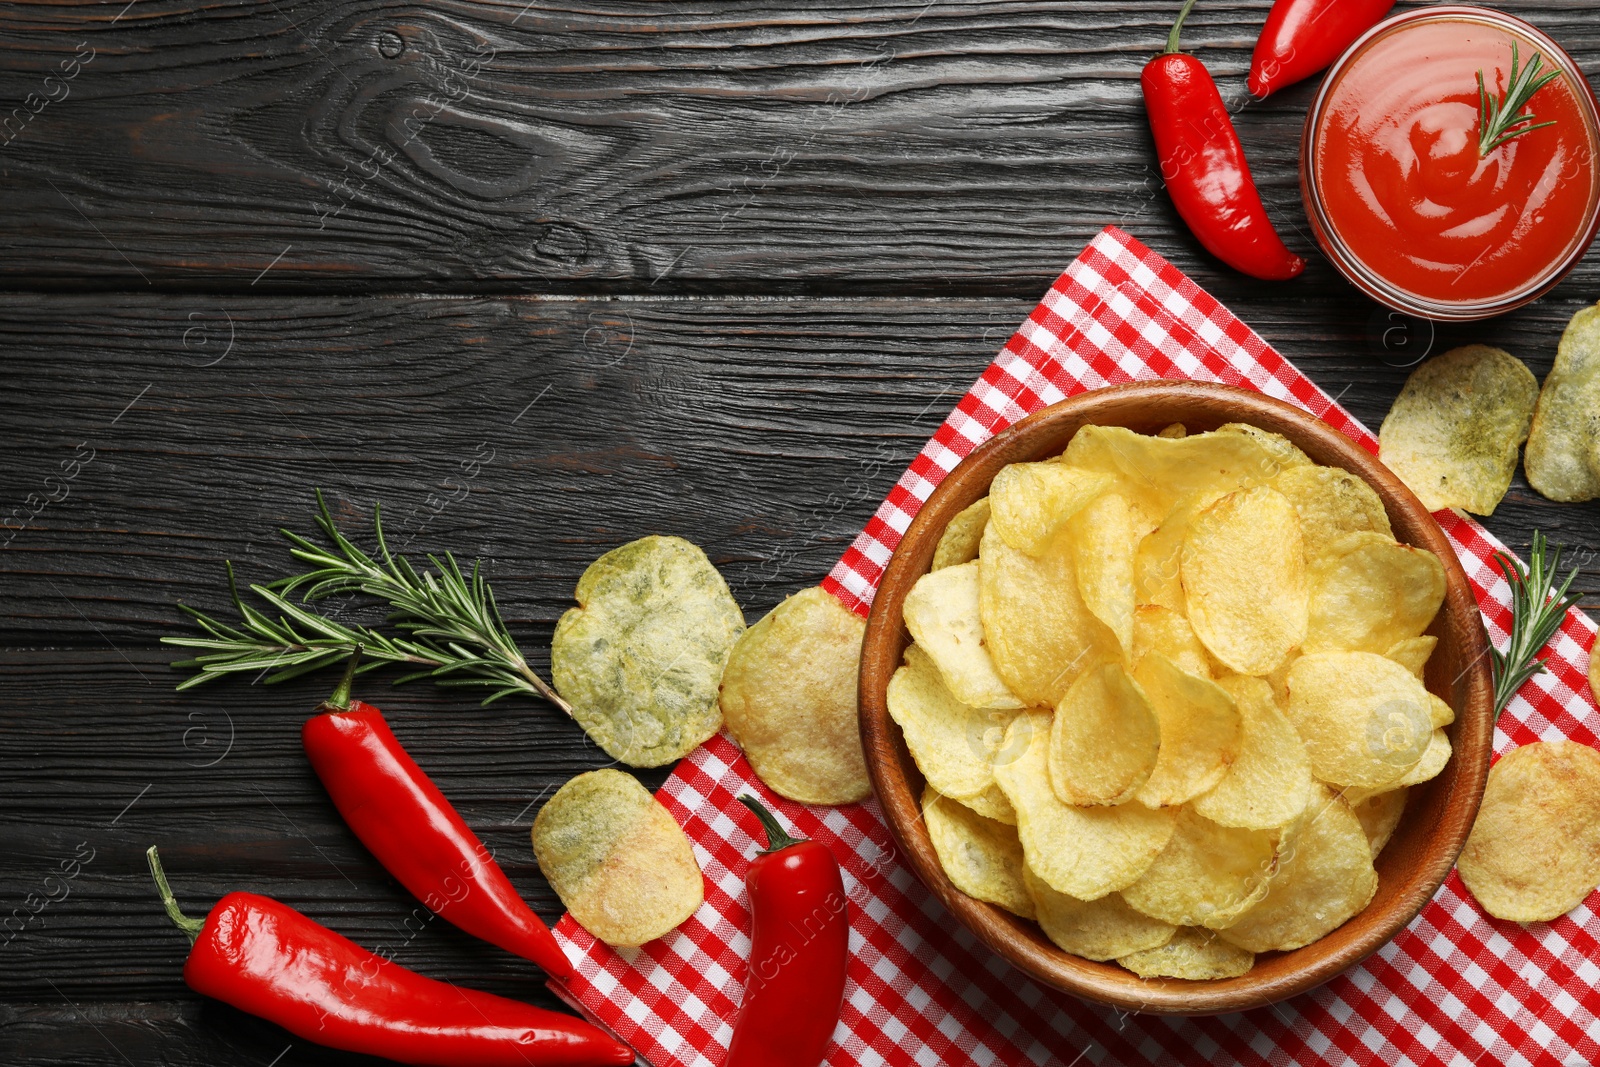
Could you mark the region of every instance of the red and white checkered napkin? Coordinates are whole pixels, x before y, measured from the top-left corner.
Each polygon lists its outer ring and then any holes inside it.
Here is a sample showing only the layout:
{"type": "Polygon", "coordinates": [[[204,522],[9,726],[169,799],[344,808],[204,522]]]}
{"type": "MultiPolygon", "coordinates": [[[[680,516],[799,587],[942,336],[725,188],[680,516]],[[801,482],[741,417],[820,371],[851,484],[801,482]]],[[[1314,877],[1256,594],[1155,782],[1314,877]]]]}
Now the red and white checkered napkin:
{"type": "MultiPolygon", "coordinates": [[[[734,799],[742,791],[756,791],[802,834],[827,843],[841,860],[852,905],[850,986],[829,1064],[1346,1064],[1592,1064],[1600,1061],[1600,895],[1553,923],[1525,927],[1486,918],[1454,874],[1417,919],[1368,961],[1313,992],[1268,1009],[1221,1017],[1188,1019],[1121,1014],[1039,987],[977,942],[901,864],[874,801],[842,808],[809,808],[779,800],[761,787],[735,745],[721,735],[681,762],[659,795],[694,843],[707,883],[706,904],[674,934],[637,950],[609,950],[565,916],[556,931],[580,967],[571,992],[658,1067],[721,1064],[742,990],[750,927],[741,879],[757,845],[754,821],[734,799]]],[[[1376,439],[1232,314],[1170,264],[1124,233],[1108,227],[1072,263],[918,456],[824,585],[850,607],[864,614],[885,565],[913,516],[941,479],[974,447],[1030,412],[1079,392],[1134,378],[1192,378],[1249,387],[1297,404],[1376,452],[1376,439]]],[[[1535,677],[1500,719],[1497,752],[1540,739],[1571,738],[1594,746],[1600,720],[1586,687],[1585,669],[1596,626],[1574,611],[1553,643],[1550,672],[1535,677]]],[[[1440,519],[1474,586],[1493,640],[1504,642],[1510,617],[1508,584],[1488,560],[1499,544],[1472,520],[1442,512],[1440,519]]]]}

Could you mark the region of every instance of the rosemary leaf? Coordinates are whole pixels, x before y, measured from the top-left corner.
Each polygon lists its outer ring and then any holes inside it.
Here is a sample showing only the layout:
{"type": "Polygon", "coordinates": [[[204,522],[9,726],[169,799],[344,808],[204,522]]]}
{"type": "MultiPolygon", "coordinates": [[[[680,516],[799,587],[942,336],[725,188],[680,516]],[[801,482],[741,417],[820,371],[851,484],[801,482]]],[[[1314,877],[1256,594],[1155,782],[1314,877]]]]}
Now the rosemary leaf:
{"type": "Polygon", "coordinates": [[[1512,596],[1512,621],[1510,639],[1504,652],[1490,647],[1496,716],[1506,707],[1525,682],[1545,669],[1545,662],[1537,655],[1552,639],[1567,612],[1580,598],[1568,593],[1579,571],[1574,567],[1559,588],[1553,588],[1559,571],[1561,545],[1551,549],[1542,533],[1535,531],[1532,536],[1529,567],[1525,568],[1512,556],[1497,551],[1492,558],[1509,582],[1512,596]]]}

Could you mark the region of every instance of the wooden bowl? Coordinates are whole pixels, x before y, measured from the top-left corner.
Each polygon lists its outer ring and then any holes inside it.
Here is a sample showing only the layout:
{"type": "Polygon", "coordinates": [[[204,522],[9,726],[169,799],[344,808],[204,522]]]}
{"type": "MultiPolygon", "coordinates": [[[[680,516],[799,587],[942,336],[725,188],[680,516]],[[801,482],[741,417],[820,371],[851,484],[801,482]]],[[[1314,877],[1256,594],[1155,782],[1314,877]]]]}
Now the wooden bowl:
{"type": "Polygon", "coordinates": [[[1124,1010],[1192,1015],[1234,1012],[1264,1006],[1312,989],[1368,956],[1407,925],[1435,893],[1454,864],[1475,818],[1490,764],[1493,728],[1492,691],[1487,640],[1468,580],[1438,524],[1405,486],[1373,456],[1335,430],[1296,407],[1251,391],[1205,383],[1154,381],[1109,387],[1076,396],[1026,418],[979,447],[946,478],[919,512],[889,563],[873,604],[864,639],[859,690],[861,725],[868,766],[884,815],[906,861],[953,914],[993,950],[1044,985],[1124,1010]],[[992,479],[1004,465],[1058,455],[1081,425],[1115,425],[1150,433],[1176,421],[1196,432],[1242,421],[1287,437],[1319,464],[1344,468],[1367,481],[1383,500],[1398,541],[1433,551],[1444,565],[1447,583],[1444,605],[1427,632],[1440,639],[1427,667],[1426,685],[1455,709],[1456,721],[1448,728],[1454,755],[1440,776],[1411,791],[1402,821],[1376,864],[1380,878],[1377,895],[1364,911],[1315,943],[1291,952],[1260,954],[1250,972],[1238,978],[1209,981],[1140,978],[1111,962],[1095,963],[1055,948],[1036,924],[959,892],[942,871],[919,811],[924,781],[886,707],[886,688],[910,639],[901,617],[904,597],[927,570],[942,530],[959,511],[987,493],[992,479]]]}

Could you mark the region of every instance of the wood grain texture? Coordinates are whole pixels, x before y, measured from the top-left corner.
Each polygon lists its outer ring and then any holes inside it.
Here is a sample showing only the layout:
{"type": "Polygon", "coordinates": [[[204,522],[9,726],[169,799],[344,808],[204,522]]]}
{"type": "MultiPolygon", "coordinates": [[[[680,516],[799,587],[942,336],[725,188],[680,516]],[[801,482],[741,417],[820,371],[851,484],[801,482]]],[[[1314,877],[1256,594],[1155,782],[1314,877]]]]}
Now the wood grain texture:
{"type": "MultiPolygon", "coordinates": [[[[221,560],[259,581],[286,563],[277,526],[309,530],[310,487],[329,488],[347,529],[363,531],[380,499],[397,542],[484,557],[514,631],[537,660],[584,564],[605,549],[646,532],[679,532],[706,547],[752,618],[828,569],[935,425],[1072,255],[1105,223],[1119,223],[1185,269],[1374,428],[1416,359],[1469,340],[1503,345],[1544,375],[1565,321],[1600,292],[1593,257],[1545,301],[1494,323],[1439,330],[1391,319],[1338,280],[1319,256],[1296,284],[1266,287],[1229,273],[1197,249],[1154,180],[1136,76],[1177,7],[1174,2],[775,4],[758,0],[569,3],[232,0],[210,5],[30,0],[0,8],[0,392],[0,812],[0,919],[25,902],[82,842],[96,859],[0,953],[0,1061],[25,1066],[271,1063],[290,1043],[279,1030],[187,994],[178,977],[184,944],[152,905],[140,851],[157,840],[191,910],[242,884],[277,895],[373,947],[404,939],[401,963],[547,1004],[526,966],[441,924],[406,928],[413,905],[345,831],[305,767],[294,732],[332,678],[264,690],[233,684],[175,695],[159,636],[179,629],[174,600],[222,609],[221,560]]],[[[426,688],[377,689],[372,695],[547,918],[559,910],[527,853],[528,803],[603,759],[554,711],[528,701],[480,711],[426,688]]],[[[1273,216],[1299,250],[1309,250],[1293,175],[1305,86],[1238,110],[1237,121],[1273,216]]],[[[1600,590],[1600,505],[1552,505],[1518,478],[1489,528],[1524,551],[1535,526],[1581,549],[1584,590],[1600,590]]],[[[1235,103],[1266,0],[1207,0],[1187,33],[1235,103]]],[[[1600,69],[1600,31],[1582,0],[1507,4],[1566,43],[1581,65],[1600,69]]],[[[294,1043],[281,1065],[369,1062],[294,1043]]]]}
{"type": "MultiPolygon", "coordinates": [[[[1031,298],[1104,223],[1122,221],[1227,301],[1258,288],[1208,259],[1178,223],[1155,172],[1137,74],[1163,40],[1175,7],[1165,0],[1060,4],[1043,0],[934,4],[903,0],[872,6],[647,0],[400,3],[376,0],[305,4],[257,0],[205,6],[141,0],[117,18],[103,4],[25,1],[0,14],[10,60],[0,78],[0,99],[43,102],[37,114],[25,106],[0,157],[6,188],[0,274],[16,284],[332,289],[448,285],[538,290],[816,292],[981,292],[1031,298]],[[81,48],[91,58],[65,83],[58,68],[81,48]]],[[[1268,0],[1219,0],[1195,12],[1184,38],[1219,78],[1270,211],[1300,252],[1311,251],[1297,181],[1298,138],[1311,83],[1249,103],[1243,77],[1268,0]]],[[[1509,3],[1565,44],[1581,66],[1600,70],[1600,32],[1584,2],[1509,3]]],[[[1283,298],[1332,282],[1322,264],[1283,298]]]]}

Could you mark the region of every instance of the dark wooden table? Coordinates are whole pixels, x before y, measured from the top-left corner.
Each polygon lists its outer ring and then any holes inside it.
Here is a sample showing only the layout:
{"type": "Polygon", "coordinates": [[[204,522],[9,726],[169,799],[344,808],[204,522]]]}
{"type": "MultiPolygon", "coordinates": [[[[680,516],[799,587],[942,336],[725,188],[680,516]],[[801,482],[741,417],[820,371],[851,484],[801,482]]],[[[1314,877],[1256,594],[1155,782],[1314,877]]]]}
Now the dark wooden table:
{"type": "MultiPolygon", "coordinates": [[[[552,627],[589,559],[649,531],[682,534],[706,548],[753,619],[824,574],[952,403],[1071,257],[1105,223],[1117,223],[1175,261],[1372,427],[1425,354],[1474,340],[1503,345],[1544,375],[1569,315],[1600,295],[1600,256],[1534,306],[1489,324],[1434,328],[1389,317],[1340,281],[1319,256],[1294,284],[1259,284],[1220,267],[1181,228],[1157,179],[1136,80],[1178,7],[1176,1],[802,4],[707,0],[226,2],[21,2],[0,7],[0,96],[10,102],[0,155],[0,381],[4,418],[0,767],[0,906],[13,917],[0,954],[0,1062],[16,1065],[354,1064],[185,990],[179,974],[186,945],[158,908],[141,853],[159,842],[179,895],[196,914],[233,887],[267,892],[431,975],[547,1003],[533,969],[438,922],[407,924],[415,905],[344,829],[301,755],[297,726],[334,682],[326,673],[272,689],[228,682],[180,694],[161,636],[186,632],[175,602],[224,609],[223,560],[254,582],[286,572],[280,525],[309,532],[312,487],[328,489],[346,529],[363,535],[380,500],[393,542],[482,558],[513,629],[541,666],[552,627]],[[47,878],[73,854],[93,857],[66,885],[47,878]]],[[[428,687],[375,688],[370,693],[546,918],[560,912],[525,839],[538,796],[604,758],[553,708],[513,699],[485,710],[428,687]]],[[[1311,253],[1294,167],[1309,84],[1262,103],[1243,99],[1244,70],[1268,0],[1206,0],[1185,36],[1222,82],[1271,212],[1297,249],[1311,253]]],[[[1594,604],[1600,509],[1544,502],[1519,479],[1488,528],[1523,550],[1535,526],[1577,547],[1594,604]]],[[[1588,71],[1600,72],[1600,29],[1588,0],[1504,4],[1552,33],[1588,71]]]]}

